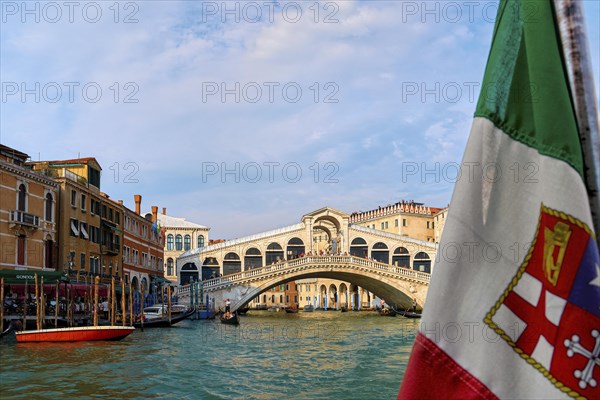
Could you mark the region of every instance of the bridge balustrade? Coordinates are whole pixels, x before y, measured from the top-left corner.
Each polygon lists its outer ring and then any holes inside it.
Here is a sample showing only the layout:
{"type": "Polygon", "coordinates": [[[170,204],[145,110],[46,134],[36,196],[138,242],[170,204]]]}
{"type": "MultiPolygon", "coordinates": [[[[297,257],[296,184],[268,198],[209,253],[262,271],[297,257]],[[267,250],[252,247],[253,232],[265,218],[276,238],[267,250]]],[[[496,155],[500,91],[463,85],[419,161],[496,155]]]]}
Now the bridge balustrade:
{"type": "MultiPolygon", "coordinates": [[[[389,273],[407,278],[416,279],[425,282],[429,282],[430,278],[430,274],[388,264],[378,262],[367,259],[354,256],[306,256],[295,259],[282,261],[278,263],[233,274],[212,279],[203,282],[204,289],[214,288],[247,280],[294,268],[301,267],[305,265],[343,265],[364,267],[389,273]]],[[[180,287],[180,294],[189,293],[189,287],[180,287]]]]}

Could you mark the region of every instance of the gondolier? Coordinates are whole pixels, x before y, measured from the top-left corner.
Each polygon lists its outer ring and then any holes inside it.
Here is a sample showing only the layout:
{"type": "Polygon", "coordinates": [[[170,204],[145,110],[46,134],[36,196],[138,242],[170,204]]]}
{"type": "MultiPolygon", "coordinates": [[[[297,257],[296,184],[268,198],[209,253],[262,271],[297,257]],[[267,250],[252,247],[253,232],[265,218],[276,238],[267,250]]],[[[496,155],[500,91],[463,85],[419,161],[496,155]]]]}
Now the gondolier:
{"type": "Polygon", "coordinates": [[[231,303],[229,298],[227,298],[225,302],[225,310],[228,314],[230,311],[230,305],[231,303]]]}
{"type": "Polygon", "coordinates": [[[416,308],[417,304],[416,298],[413,298],[412,307],[413,312],[416,312],[416,308]]]}

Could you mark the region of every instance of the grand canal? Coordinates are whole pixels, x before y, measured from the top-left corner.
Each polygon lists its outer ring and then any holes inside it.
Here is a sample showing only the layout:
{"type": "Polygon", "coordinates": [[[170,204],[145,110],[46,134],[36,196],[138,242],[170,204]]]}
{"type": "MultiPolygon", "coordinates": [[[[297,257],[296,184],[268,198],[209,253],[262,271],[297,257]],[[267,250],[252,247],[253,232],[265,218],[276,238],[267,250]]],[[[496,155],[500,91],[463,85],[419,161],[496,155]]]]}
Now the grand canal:
{"type": "Polygon", "coordinates": [[[20,344],[5,337],[0,343],[0,395],[2,399],[37,398],[128,398],[215,399],[390,399],[396,397],[419,322],[400,317],[386,318],[372,312],[322,312],[291,314],[250,311],[239,327],[223,325],[216,321],[185,320],[173,327],[138,330],[121,342],[20,344]]]}

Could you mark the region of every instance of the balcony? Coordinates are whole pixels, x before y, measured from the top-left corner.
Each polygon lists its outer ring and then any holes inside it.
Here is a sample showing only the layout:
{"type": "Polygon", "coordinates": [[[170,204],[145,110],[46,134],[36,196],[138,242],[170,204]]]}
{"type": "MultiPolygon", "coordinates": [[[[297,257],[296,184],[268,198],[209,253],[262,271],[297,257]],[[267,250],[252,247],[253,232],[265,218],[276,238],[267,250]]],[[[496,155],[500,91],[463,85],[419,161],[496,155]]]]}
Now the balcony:
{"type": "Polygon", "coordinates": [[[118,244],[110,242],[103,242],[101,245],[101,250],[102,254],[114,255],[118,255],[119,253],[120,247],[118,244]]]}
{"type": "Polygon", "coordinates": [[[21,211],[11,210],[10,213],[10,223],[22,225],[29,227],[36,228],[36,229],[40,227],[40,220],[38,216],[21,211]]]}

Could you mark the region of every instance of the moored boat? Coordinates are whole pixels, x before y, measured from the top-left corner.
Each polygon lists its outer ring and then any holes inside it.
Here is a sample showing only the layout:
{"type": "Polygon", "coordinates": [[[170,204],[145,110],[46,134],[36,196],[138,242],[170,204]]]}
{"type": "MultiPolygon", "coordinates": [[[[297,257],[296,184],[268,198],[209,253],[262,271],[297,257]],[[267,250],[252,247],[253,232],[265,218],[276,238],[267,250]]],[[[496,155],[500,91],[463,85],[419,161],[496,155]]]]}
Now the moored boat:
{"type": "Polygon", "coordinates": [[[286,308],[285,311],[287,313],[298,313],[298,308],[286,308]]]}
{"type": "Polygon", "coordinates": [[[156,327],[169,327],[189,317],[194,313],[194,309],[186,306],[179,306],[176,310],[171,312],[171,318],[169,321],[167,306],[163,305],[153,306],[144,308],[144,321],[139,321],[135,322],[134,326],[147,328],[156,327]]]}
{"type": "Polygon", "coordinates": [[[87,326],[81,327],[60,328],[50,329],[32,330],[16,332],[16,339],[18,343],[33,342],[66,342],[89,341],[111,341],[121,340],[133,332],[135,328],[131,326],[87,326]]]}
{"type": "Polygon", "coordinates": [[[314,310],[314,306],[313,306],[309,304],[310,305],[305,305],[303,309],[304,312],[313,312],[314,310]]]}

